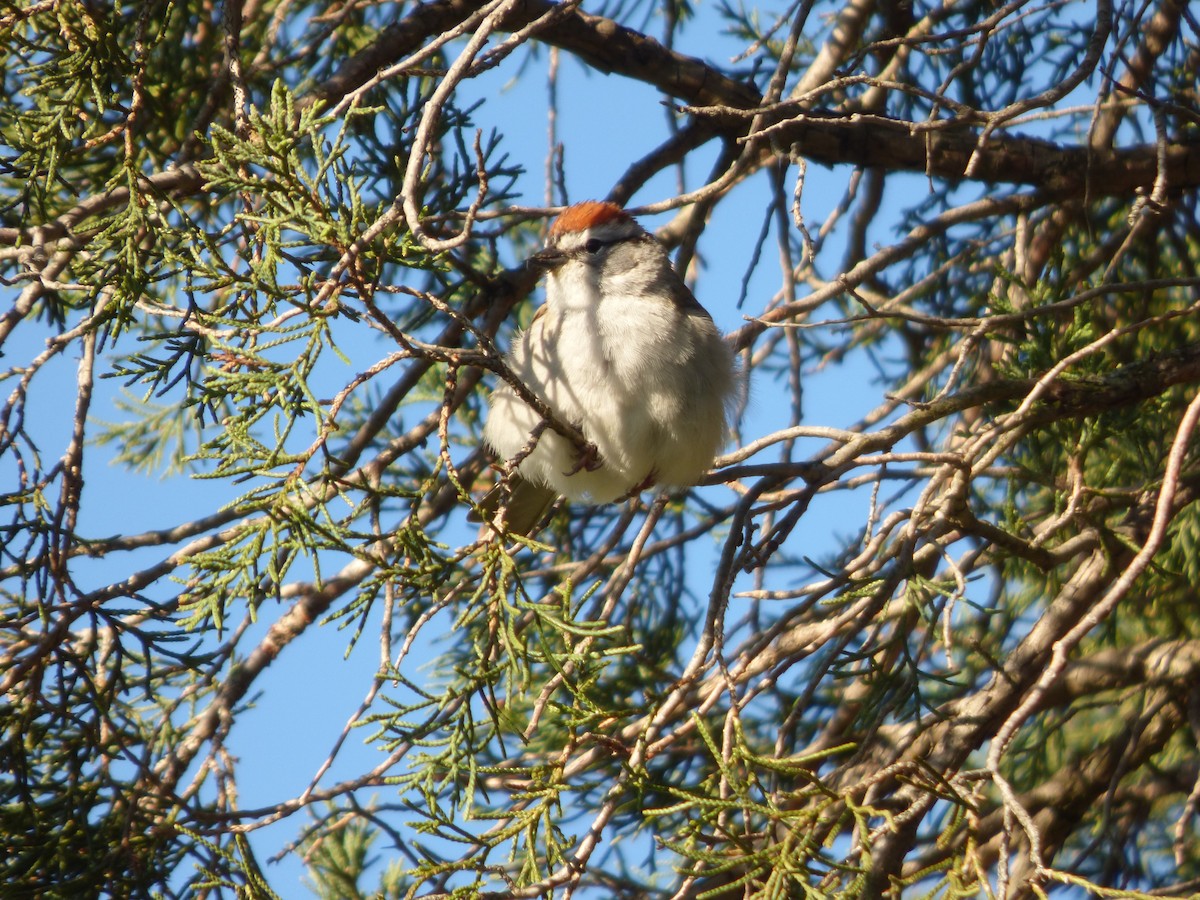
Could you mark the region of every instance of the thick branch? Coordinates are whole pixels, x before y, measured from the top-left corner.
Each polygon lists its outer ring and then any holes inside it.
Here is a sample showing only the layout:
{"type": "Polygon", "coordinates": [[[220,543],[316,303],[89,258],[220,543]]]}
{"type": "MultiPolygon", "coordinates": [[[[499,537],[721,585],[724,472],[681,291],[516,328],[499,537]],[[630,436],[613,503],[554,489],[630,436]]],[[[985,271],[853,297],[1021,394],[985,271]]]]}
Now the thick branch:
{"type": "MultiPolygon", "coordinates": [[[[754,108],[762,99],[754,88],[723,75],[703,61],[666,48],[656,40],[604,17],[571,10],[540,31],[537,38],[567,51],[601,71],[618,74],[653,85],[664,93],[691,103],[727,105],[745,109],[754,108]]],[[[399,61],[429,36],[439,34],[466,18],[483,5],[475,0],[441,0],[420,5],[403,20],[384,29],[373,43],[345,63],[336,74],[313,92],[331,103],[368,80],[380,69],[399,61]]],[[[549,0],[522,0],[501,23],[501,29],[517,30],[556,8],[549,0]]]]}
{"type": "MultiPolygon", "coordinates": [[[[971,181],[1030,185],[1055,193],[1077,193],[1085,188],[1090,196],[1125,196],[1153,183],[1157,172],[1157,149],[1150,144],[1117,151],[1065,145],[1021,136],[992,137],[980,144],[980,130],[966,125],[910,122],[875,116],[809,110],[802,104],[785,104],[765,117],[773,136],[762,162],[789,146],[805,159],[827,165],[843,164],[915,172],[952,180],[963,179],[974,156],[971,181]]],[[[642,82],[690,105],[709,108],[704,116],[717,134],[744,138],[752,113],[764,100],[754,86],[730,78],[705,61],[670,50],[656,40],[603,17],[573,10],[560,15],[537,32],[537,39],[571,53],[595,69],[642,82]]],[[[374,43],[351,59],[313,94],[331,102],[366,81],[382,67],[402,59],[424,39],[461,21],[481,5],[471,0],[444,0],[422,5],[402,21],[384,30],[374,43]]],[[[1168,184],[1175,189],[1200,186],[1200,142],[1170,144],[1166,154],[1168,184]]],[[[555,8],[548,0],[524,0],[500,24],[506,30],[518,29],[555,8]]]]}
{"type": "MultiPolygon", "coordinates": [[[[881,117],[808,112],[775,126],[772,133],[776,141],[794,145],[799,154],[811,161],[828,165],[843,164],[913,172],[954,181],[965,178],[968,164],[978,149],[971,181],[1028,185],[1044,189],[1051,194],[1075,194],[1085,188],[1091,197],[1128,195],[1153,184],[1158,173],[1158,149],[1150,143],[1121,150],[1094,149],[1082,146],[1066,146],[1033,138],[1007,136],[988,139],[980,148],[977,130],[963,126],[930,129],[924,125],[881,117]]],[[[1166,181],[1174,190],[1200,185],[1200,142],[1170,144],[1166,150],[1166,181]]]]}
{"type": "MultiPolygon", "coordinates": [[[[1062,766],[1055,775],[1020,796],[1020,801],[1038,827],[1043,843],[1043,851],[1053,857],[1090,810],[1112,798],[1122,777],[1129,773],[1139,773],[1148,760],[1161,750],[1173,734],[1186,724],[1186,718],[1178,705],[1158,697],[1158,709],[1136,728],[1122,732],[1070,764],[1062,766]]],[[[905,873],[909,874],[939,863],[962,851],[969,837],[977,846],[978,861],[984,868],[994,868],[1003,843],[1009,839],[1003,809],[996,809],[983,816],[970,833],[962,832],[935,852],[905,865],[905,873]]],[[[1009,896],[1026,896],[1029,888],[1020,876],[1028,874],[1023,856],[1017,864],[1018,874],[1009,896]]]]}

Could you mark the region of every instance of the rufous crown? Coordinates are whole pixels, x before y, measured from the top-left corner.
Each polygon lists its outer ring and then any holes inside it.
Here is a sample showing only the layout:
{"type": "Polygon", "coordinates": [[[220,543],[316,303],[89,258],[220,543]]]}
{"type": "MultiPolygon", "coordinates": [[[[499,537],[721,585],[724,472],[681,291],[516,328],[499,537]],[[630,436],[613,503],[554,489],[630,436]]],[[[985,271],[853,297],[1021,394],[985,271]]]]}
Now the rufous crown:
{"type": "Polygon", "coordinates": [[[593,201],[589,200],[572,205],[559,215],[550,228],[550,236],[556,236],[571,232],[580,233],[597,226],[614,222],[633,222],[632,217],[617,204],[605,201],[593,201]]]}

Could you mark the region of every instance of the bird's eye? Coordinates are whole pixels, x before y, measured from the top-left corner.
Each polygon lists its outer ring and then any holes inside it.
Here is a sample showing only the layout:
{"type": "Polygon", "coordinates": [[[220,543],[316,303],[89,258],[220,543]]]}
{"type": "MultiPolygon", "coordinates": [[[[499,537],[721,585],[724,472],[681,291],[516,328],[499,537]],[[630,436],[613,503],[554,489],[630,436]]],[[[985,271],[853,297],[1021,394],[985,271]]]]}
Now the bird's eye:
{"type": "Polygon", "coordinates": [[[592,238],[585,243],[584,248],[586,252],[593,255],[597,253],[605,246],[605,242],[595,238],[592,238]]]}

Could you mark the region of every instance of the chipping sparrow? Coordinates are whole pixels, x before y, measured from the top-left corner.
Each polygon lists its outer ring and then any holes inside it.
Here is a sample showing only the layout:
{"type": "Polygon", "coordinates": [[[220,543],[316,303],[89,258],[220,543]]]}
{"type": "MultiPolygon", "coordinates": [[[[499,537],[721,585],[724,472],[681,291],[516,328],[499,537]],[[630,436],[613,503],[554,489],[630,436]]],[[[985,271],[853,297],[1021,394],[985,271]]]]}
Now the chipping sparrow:
{"type": "MultiPolygon", "coordinates": [[[[610,503],[653,484],[680,487],[694,484],[708,469],[727,435],[726,408],[735,383],[734,356],[706,311],[675,272],[663,247],[618,205],[590,200],[570,207],[551,225],[547,247],[530,258],[527,264],[547,271],[546,302],[536,313],[529,328],[516,336],[506,361],[512,371],[563,422],[576,426],[597,450],[594,459],[551,428],[545,428],[512,477],[505,518],[509,532],[529,534],[559,494],[577,502],[610,503]]],[[[483,436],[501,459],[513,459],[525,448],[542,418],[505,383],[493,393],[483,436]]],[[[495,512],[500,496],[484,502],[484,511],[495,512]]]]}

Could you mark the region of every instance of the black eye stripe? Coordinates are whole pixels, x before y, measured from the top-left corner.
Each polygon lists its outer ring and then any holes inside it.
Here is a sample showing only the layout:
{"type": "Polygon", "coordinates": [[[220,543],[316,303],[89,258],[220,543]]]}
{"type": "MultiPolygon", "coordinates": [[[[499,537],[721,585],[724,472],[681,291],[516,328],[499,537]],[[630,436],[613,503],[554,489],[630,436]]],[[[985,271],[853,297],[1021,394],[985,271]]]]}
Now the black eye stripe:
{"type": "Polygon", "coordinates": [[[595,254],[611,243],[596,238],[592,238],[587,241],[584,246],[585,251],[590,254],[595,254]]]}

